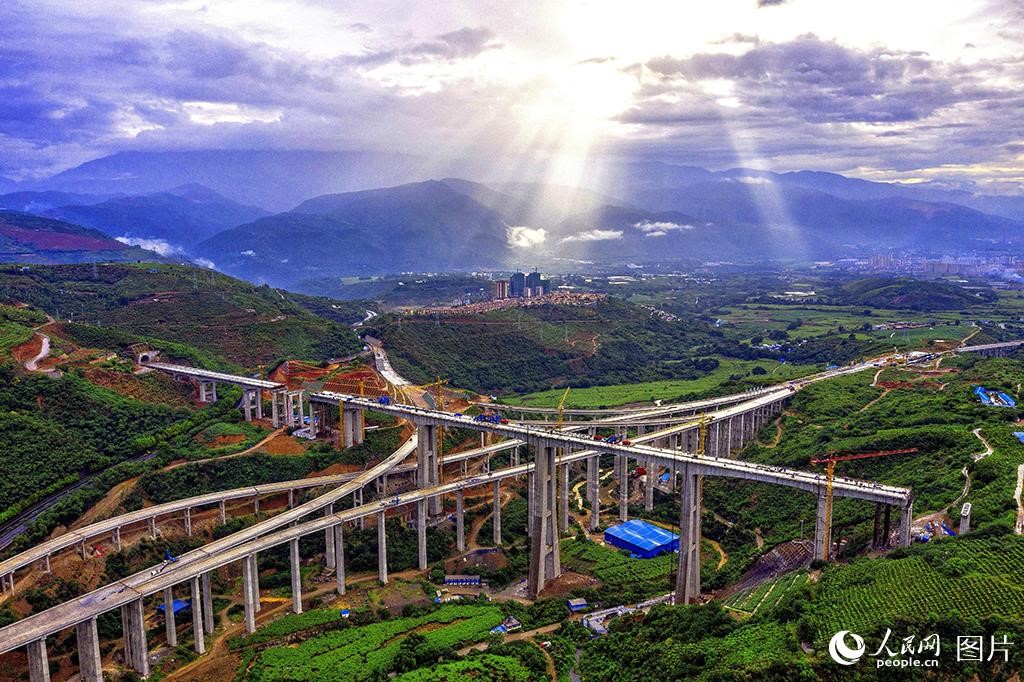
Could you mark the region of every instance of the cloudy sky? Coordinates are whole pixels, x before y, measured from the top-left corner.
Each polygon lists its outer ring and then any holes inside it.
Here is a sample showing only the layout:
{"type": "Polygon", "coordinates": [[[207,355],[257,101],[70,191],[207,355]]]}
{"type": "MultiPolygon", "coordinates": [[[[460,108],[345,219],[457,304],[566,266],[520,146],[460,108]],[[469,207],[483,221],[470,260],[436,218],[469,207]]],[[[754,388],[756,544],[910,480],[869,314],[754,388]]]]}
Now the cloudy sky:
{"type": "Polygon", "coordinates": [[[987,191],[1018,191],[1024,170],[1024,0],[718,0],[712,3],[672,0],[451,1],[405,0],[6,0],[0,4],[0,175],[15,179],[40,177],[96,157],[127,149],[249,148],[389,150],[427,159],[494,159],[508,176],[527,171],[561,183],[592,182],[603,159],[651,159],[720,169],[733,166],[833,170],[871,179],[973,183],[987,191]]]}

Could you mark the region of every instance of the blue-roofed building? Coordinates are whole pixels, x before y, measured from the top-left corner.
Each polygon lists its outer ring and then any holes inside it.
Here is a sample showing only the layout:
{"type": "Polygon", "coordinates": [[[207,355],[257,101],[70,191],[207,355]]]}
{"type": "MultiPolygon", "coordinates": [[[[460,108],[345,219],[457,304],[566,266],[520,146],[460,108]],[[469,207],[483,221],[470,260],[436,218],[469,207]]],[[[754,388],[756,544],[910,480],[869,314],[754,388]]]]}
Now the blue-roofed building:
{"type": "Polygon", "coordinates": [[[663,553],[677,552],[679,548],[679,535],[639,519],[633,519],[605,530],[604,536],[605,542],[619,548],[624,549],[641,558],[651,558],[663,553]]]}

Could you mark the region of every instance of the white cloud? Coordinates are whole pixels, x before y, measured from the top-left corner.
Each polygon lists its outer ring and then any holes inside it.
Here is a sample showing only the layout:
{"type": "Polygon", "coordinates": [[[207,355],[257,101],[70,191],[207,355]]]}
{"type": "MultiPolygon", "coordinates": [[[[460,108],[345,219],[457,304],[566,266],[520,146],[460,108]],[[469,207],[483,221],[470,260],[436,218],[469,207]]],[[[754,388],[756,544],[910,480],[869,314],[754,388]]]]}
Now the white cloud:
{"type": "Polygon", "coordinates": [[[126,245],[139,247],[157,253],[158,255],[166,257],[183,253],[181,248],[162,239],[150,238],[143,238],[123,236],[115,238],[117,241],[126,245]]]}
{"type": "Polygon", "coordinates": [[[213,270],[215,270],[216,266],[214,262],[208,259],[200,257],[192,259],[193,263],[201,267],[213,270]]]}
{"type": "Polygon", "coordinates": [[[772,181],[768,178],[760,176],[737,176],[734,181],[745,184],[760,185],[765,185],[772,184],[772,181]]]}
{"type": "Polygon", "coordinates": [[[241,255],[249,257],[253,257],[256,255],[255,251],[251,250],[240,251],[240,255],[241,255]]]}
{"type": "Polygon", "coordinates": [[[547,232],[544,228],[531,228],[527,226],[506,226],[506,232],[507,242],[510,246],[521,248],[530,248],[546,242],[547,232]]]}
{"type": "Polygon", "coordinates": [[[560,242],[566,242],[579,241],[583,242],[592,241],[601,241],[622,239],[623,235],[623,230],[594,229],[577,233],[577,234],[562,238],[560,242]]]}
{"type": "Polygon", "coordinates": [[[644,233],[645,237],[660,237],[665,236],[671,231],[693,230],[695,226],[688,224],[676,223],[668,221],[645,221],[634,223],[633,227],[644,233]]]}

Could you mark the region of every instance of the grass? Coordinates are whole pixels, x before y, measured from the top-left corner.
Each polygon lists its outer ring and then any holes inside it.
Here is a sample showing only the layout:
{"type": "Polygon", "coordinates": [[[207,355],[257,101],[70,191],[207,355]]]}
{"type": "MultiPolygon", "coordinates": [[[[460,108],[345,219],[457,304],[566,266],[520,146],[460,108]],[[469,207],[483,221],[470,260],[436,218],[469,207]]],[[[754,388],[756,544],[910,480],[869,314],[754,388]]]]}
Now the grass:
{"type": "MultiPolygon", "coordinates": [[[[669,380],[571,389],[565,405],[570,408],[602,408],[640,402],[650,402],[656,399],[667,401],[710,393],[730,382],[730,376],[739,375],[743,377],[742,385],[736,386],[737,390],[748,388],[754,383],[776,383],[812,373],[820,368],[813,365],[783,365],[770,360],[751,361],[719,357],[719,367],[702,377],[690,380],[669,380]],[[751,369],[760,366],[769,372],[763,375],[750,375],[751,369]]],[[[555,389],[507,398],[506,402],[529,407],[556,407],[565,389],[555,389]]]]}
{"type": "Polygon", "coordinates": [[[32,330],[17,323],[5,321],[0,321],[0,351],[7,351],[29,340],[33,334],[32,330]]]}

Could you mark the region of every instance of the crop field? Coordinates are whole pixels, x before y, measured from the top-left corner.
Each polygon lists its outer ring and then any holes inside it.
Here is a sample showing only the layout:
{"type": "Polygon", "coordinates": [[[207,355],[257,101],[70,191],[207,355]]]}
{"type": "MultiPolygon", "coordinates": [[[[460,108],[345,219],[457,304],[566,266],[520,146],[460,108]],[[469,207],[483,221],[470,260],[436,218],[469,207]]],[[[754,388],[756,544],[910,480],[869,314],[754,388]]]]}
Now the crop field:
{"type": "Polygon", "coordinates": [[[740,612],[751,616],[761,612],[769,611],[775,606],[790,592],[801,587],[807,582],[808,574],[803,571],[797,571],[766,582],[753,589],[739,592],[724,601],[724,605],[731,610],[740,612]]]}
{"type": "MultiPolygon", "coordinates": [[[[733,387],[738,391],[759,384],[777,383],[809,374],[822,369],[814,365],[801,365],[781,364],[772,360],[752,361],[719,357],[719,367],[700,378],[688,380],[669,380],[571,389],[565,405],[570,408],[589,408],[612,407],[631,403],[648,402],[658,399],[669,401],[679,398],[709,394],[727,384],[732,376],[737,375],[744,378],[733,387]],[[750,371],[755,367],[766,369],[766,374],[753,376],[750,371]]],[[[556,407],[565,389],[556,389],[507,398],[507,403],[535,407],[556,407]]]]}
{"type": "Polygon", "coordinates": [[[564,540],[561,547],[561,561],[574,571],[595,576],[607,586],[613,588],[618,588],[628,584],[633,584],[650,589],[651,594],[662,593],[671,588],[666,578],[676,570],[678,555],[674,553],[661,555],[651,559],[635,559],[625,556],[615,548],[590,542],[582,542],[575,540],[564,540]]]}
{"type": "Polygon", "coordinates": [[[401,674],[394,678],[394,682],[435,682],[440,679],[449,682],[471,682],[475,680],[500,680],[504,682],[529,682],[535,678],[531,674],[517,659],[507,656],[484,655],[473,658],[445,663],[429,668],[422,668],[401,674]]]}
{"type": "Polygon", "coordinates": [[[497,606],[448,605],[423,616],[390,620],[359,627],[349,627],[312,638],[294,647],[285,646],[266,649],[255,661],[246,679],[255,680],[337,680],[341,681],[379,679],[391,670],[403,639],[414,632],[421,634],[435,647],[453,649],[483,640],[492,628],[502,621],[503,615],[497,606]]]}
{"type": "Polygon", "coordinates": [[[1018,620],[1024,612],[1024,538],[1009,536],[1000,538],[942,540],[908,550],[907,556],[886,561],[858,560],[838,570],[826,571],[821,581],[819,594],[814,602],[812,619],[819,642],[841,628],[864,633],[903,620],[926,620],[931,613],[941,615],[955,612],[967,619],[997,615],[1018,620]]]}
{"type": "Polygon", "coordinates": [[[0,321],[0,352],[6,352],[15,347],[27,341],[32,337],[33,333],[29,328],[13,322],[4,321],[0,321]]]}

